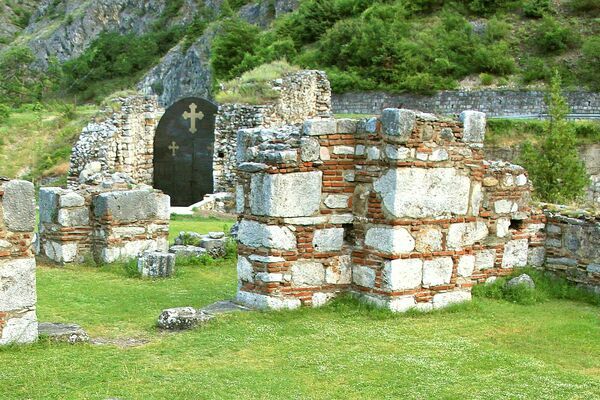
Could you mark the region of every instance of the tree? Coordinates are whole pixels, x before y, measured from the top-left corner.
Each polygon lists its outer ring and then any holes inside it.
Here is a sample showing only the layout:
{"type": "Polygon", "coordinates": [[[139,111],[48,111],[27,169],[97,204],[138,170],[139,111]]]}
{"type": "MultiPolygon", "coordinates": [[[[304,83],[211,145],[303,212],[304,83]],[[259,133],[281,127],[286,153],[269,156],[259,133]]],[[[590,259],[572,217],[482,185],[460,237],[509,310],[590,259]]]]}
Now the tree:
{"type": "Polygon", "coordinates": [[[528,170],[538,197],[544,201],[556,203],[567,203],[575,200],[583,195],[589,181],[584,165],[579,156],[576,145],[576,137],[574,128],[566,119],[569,109],[566,100],[561,93],[561,79],[559,73],[555,71],[546,100],[550,119],[545,130],[544,140],[537,148],[527,142],[524,146],[521,161],[528,170]]]}
{"type": "Polygon", "coordinates": [[[31,67],[31,63],[35,60],[33,54],[29,48],[24,46],[9,48],[0,58],[0,96],[0,102],[13,105],[17,105],[35,100],[39,100],[41,94],[40,79],[38,72],[31,67]]]}

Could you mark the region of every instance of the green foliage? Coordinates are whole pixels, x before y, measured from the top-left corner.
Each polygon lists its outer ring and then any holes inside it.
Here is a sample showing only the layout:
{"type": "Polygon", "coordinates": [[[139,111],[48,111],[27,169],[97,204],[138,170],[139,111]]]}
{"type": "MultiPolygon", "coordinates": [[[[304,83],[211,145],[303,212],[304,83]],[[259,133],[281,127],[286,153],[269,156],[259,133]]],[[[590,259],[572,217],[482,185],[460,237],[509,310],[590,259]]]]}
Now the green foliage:
{"type": "Polygon", "coordinates": [[[479,75],[482,85],[487,86],[491,85],[493,83],[494,79],[495,78],[491,75],[486,73],[483,73],[479,75]]]}
{"type": "Polygon", "coordinates": [[[0,124],[4,123],[10,116],[11,110],[11,109],[8,105],[1,103],[0,104],[0,124]]]}
{"type": "Polygon", "coordinates": [[[551,5],[550,0],[525,0],[523,4],[523,11],[524,15],[530,18],[542,18],[543,16],[551,11],[551,5]]]}
{"type": "Polygon", "coordinates": [[[540,58],[534,57],[529,58],[525,59],[523,68],[522,77],[523,82],[527,84],[536,81],[546,81],[550,79],[552,75],[552,71],[545,60],[540,58]]]}
{"type": "Polygon", "coordinates": [[[600,35],[596,35],[587,39],[582,46],[582,55],[578,63],[578,67],[581,79],[588,84],[589,87],[593,90],[600,90],[600,73],[598,72],[600,64],[600,35]]]}
{"type": "Polygon", "coordinates": [[[535,30],[533,38],[538,49],[543,52],[555,53],[559,53],[569,48],[573,47],[577,44],[578,40],[577,34],[566,26],[563,25],[553,17],[549,16],[545,16],[535,30]]]}
{"type": "Polygon", "coordinates": [[[543,271],[531,268],[514,270],[508,278],[497,278],[493,283],[476,285],[472,290],[473,295],[476,297],[508,301],[514,303],[525,305],[530,305],[548,301],[552,299],[569,300],[596,305],[600,305],[600,295],[584,289],[579,288],[572,283],[563,278],[552,275],[543,271]],[[524,285],[508,286],[506,284],[508,280],[524,273],[528,274],[533,280],[535,284],[535,288],[530,288],[524,285]]]}
{"type": "Polygon", "coordinates": [[[523,147],[522,163],[527,169],[536,191],[536,195],[544,201],[556,203],[567,203],[573,201],[582,195],[589,181],[584,165],[577,152],[575,132],[572,125],[567,122],[565,118],[568,113],[569,109],[565,99],[561,93],[561,82],[559,74],[555,73],[546,101],[550,118],[543,140],[538,148],[527,142],[523,147]]]}
{"type": "Polygon", "coordinates": [[[600,15],[600,2],[597,0],[571,0],[569,3],[570,8],[576,13],[581,14],[592,16],[596,16],[600,15]]]}
{"type": "Polygon", "coordinates": [[[240,75],[250,68],[245,67],[242,63],[246,55],[252,53],[260,30],[255,26],[249,24],[239,19],[229,18],[224,21],[221,25],[221,34],[214,39],[212,46],[211,61],[211,65],[216,78],[222,80],[228,80],[240,75]]]}
{"type": "Polygon", "coordinates": [[[291,66],[285,61],[277,61],[268,64],[264,64],[250,71],[243,73],[240,78],[236,78],[221,85],[221,90],[215,97],[218,102],[227,103],[264,104],[279,98],[280,92],[272,89],[273,80],[278,79],[289,73],[297,71],[299,67],[291,66]]]}

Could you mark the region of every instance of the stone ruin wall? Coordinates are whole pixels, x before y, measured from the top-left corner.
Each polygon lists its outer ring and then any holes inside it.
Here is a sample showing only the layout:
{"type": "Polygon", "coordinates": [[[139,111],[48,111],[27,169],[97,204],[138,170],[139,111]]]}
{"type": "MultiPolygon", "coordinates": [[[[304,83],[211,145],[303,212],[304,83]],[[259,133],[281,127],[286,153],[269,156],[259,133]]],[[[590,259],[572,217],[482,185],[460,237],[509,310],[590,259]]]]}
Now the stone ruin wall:
{"type": "Polygon", "coordinates": [[[319,306],[339,292],[352,292],[371,302],[395,311],[405,311],[412,308],[427,310],[470,299],[470,287],[491,277],[508,274],[513,268],[537,262],[535,249],[543,245],[543,215],[532,211],[529,205],[531,185],[523,168],[505,163],[490,163],[483,160],[484,113],[464,112],[461,123],[407,110],[386,109],[380,119],[356,120],[319,119],[306,121],[301,129],[291,126],[275,129],[260,128],[241,130],[238,137],[238,180],[236,195],[240,220],[238,235],[238,301],[260,308],[295,308],[303,304],[319,306]]]}
{"type": "Polygon", "coordinates": [[[236,178],[236,137],[238,130],[259,127],[275,127],[290,124],[301,124],[307,118],[331,116],[331,87],[325,73],[321,71],[306,70],[288,75],[281,79],[275,81],[273,89],[280,92],[280,98],[273,103],[264,105],[226,104],[220,105],[216,120],[214,161],[213,165],[214,187],[214,192],[233,192],[236,178]]]}
{"type": "Polygon", "coordinates": [[[36,313],[36,279],[35,272],[36,264],[32,249],[33,232],[35,225],[35,197],[33,184],[25,181],[14,180],[10,181],[0,178],[0,345],[12,343],[28,343],[37,340],[38,328],[36,313]]]}
{"type": "Polygon", "coordinates": [[[573,210],[563,206],[546,205],[544,213],[547,219],[545,248],[546,254],[544,269],[563,277],[577,285],[591,290],[600,294],[600,215],[578,210],[573,210]]]}
{"type": "Polygon", "coordinates": [[[146,251],[167,251],[170,213],[170,198],[159,191],[146,187],[132,189],[122,188],[102,189],[98,187],[84,187],[79,189],[45,188],[40,189],[39,254],[57,263],[81,262],[91,259],[101,263],[106,263],[133,258],[146,251]]]}
{"type": "Polygon", "coordinates": [[[74,146],[71,154],[68,187],[75,188],[81,183],[89,180],[98,174],[124,173],[137,183],[152,185],[153,181],[153,145],[155,132],[161,115],[164,111],[158,105],[156,96],[137,96],[113,99],[113,110],[105,110],[104,117],[97,117],[83,129],[77,142],[74,146]]]}

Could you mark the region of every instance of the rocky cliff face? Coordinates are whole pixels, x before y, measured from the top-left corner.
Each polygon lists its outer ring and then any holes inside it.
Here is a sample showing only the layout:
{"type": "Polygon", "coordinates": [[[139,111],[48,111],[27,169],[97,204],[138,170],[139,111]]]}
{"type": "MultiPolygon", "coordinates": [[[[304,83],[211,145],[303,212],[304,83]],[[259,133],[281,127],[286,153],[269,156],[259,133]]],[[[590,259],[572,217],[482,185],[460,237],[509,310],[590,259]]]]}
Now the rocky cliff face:
{"type": "Polygon", "coordinates": [[[29,17],[37,5],[38,1],[28,0],[23,0],[16,3],[4,1],[0,1],[0,51],[9,45],[13,40],[15,36],[19,34],[28,23],[29,17]]]}

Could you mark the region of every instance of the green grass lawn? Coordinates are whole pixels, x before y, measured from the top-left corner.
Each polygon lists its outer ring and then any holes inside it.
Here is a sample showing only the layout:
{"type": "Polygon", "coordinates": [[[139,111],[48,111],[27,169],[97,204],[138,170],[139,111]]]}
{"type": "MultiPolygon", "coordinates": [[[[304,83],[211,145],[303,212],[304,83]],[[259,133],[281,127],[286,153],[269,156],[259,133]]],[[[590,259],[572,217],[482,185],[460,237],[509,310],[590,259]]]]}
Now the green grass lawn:
{"type": "MultiPolygon", "coordinates": [[[[180,266],[177,276],[164,280],[126,278],[119,266],[98,268],[74,266],[61,269],[42,266],[38,269],[38,314],[40,321],[78,322],[94,337],[118,339],[147,339],[147,344],[127,348],[114,345],[72,345],[52,343],[43,340],[33,345],[0,348],[0,399],[104,399],[108,398],[139,399],[259,398],[263,399],[304,398],[513,399],[600,399],[600,307],[557,299],[529,306],[479,298],[469,304],[434,313],[396,315],[362,306],[349,299],[343,299],[321,309],[306,309],[284,312],[256,312],[222,316],[199,329],[177,333],[160,332],[153,325],[162,308],[189,305],[199,307],[235,296],[236,284],[235,260],[222,260],[208,266],[180,266]]],[[[188,222],[173,230],[213,230],[214,221],[188,222]]]]}

